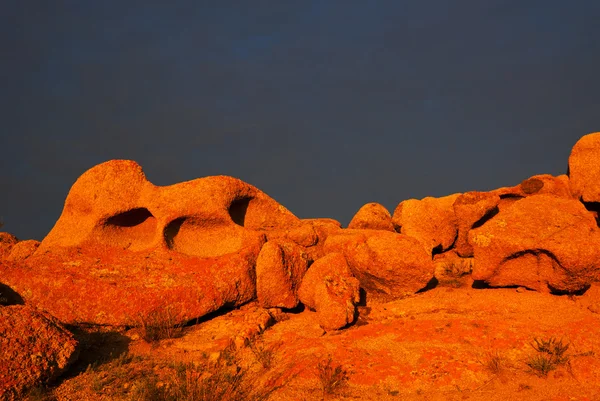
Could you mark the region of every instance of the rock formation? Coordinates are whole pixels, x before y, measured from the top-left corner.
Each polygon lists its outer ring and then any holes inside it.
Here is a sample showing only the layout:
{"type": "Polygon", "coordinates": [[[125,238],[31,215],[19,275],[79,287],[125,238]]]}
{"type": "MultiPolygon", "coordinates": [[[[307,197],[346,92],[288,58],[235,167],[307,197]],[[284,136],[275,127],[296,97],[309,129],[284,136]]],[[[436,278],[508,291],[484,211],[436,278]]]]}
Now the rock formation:
{"type": "Polygon", "coordinates": [[[332,253],[314,262],[301,284],[299,292],[299,297],[303,304],[312,309],[317,311],[319,323],[324,330],[334,330],[339,329],[353,322],[355,318],[355,305],[360,301],[359,288],[359,281],[353,276],[343,255],[339,253],[332,253]]]}
{"type": "Polygon", "coordinates": [[[584,135],[573,147],[568,161],[570,186],[573,194],[577,199],[581,199],[584,202],[600,202],[600,132],[584,135]]]}
{"type": "Polygon", "coordinates": [[[46,314],[37,311],[27,306],[15,306],[0,307],[0,400],[10,401],[23,399],[23,393],[30,388],[51,381],[60,375],[78,356],[77,343],[73,337],[57,320],[46,314]]]}
{"type": "Polygon", "coordinates": [[[393,232],[395,231],[391,216],[388,210],[382,205],[378,203],[368,203],[361,207],[351,221],[348,226],[349,229],[367,229],[384,230],[393,232]]]}
{"type": "Polygon", "coordinates": [[[383,301],[405,297],[425,287],[433,277],[434,267],[431,258],[418,240],[407,235],[378,230],[343,230],[342,232],[329,236],[324,247],[326,253],[338,252],[344,255],[353,274],[360,282],[360,286],[366,291],[368,299],[375,299],[383,301]]]}

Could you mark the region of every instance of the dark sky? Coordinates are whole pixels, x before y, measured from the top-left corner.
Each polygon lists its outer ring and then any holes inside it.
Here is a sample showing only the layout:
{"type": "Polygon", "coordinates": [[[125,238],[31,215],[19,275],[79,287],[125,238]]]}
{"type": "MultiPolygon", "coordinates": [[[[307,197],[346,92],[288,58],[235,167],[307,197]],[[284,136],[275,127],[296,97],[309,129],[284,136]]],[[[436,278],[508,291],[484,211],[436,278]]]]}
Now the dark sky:
{"type": "Polygon", "coordinates": [[[86,169],[113,158],[137,160],[153,183],[165,185],[210,175],[232,175],[259,187],[301,218],[330,216],[346,224],[364,203],[376,201],[393,210],[401,200],[514,185],[533,174],[565,174],[571,146],[583,135],[600,129],[600,0],[524,0],[256,1],[47,1],[3,0],[0,5],[0,190],[0,211],[6,230],[22,238],[43,239],[58,217],[70,186],[86,169]]]}

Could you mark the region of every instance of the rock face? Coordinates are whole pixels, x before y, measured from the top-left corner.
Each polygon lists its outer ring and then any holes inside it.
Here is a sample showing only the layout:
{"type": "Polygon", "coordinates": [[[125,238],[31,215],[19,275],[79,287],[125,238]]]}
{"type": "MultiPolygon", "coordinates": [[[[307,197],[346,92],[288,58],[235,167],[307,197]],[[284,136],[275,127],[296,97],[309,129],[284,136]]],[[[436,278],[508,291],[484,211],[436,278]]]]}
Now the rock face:
{"type": "Polygon", "coordinates": [[[345,257],[354,276],[359,279],[361,288],[366,291],[368,299],[385,301],[404,297],[421,289],[433,278],[434,267],[431,259],[419,241],[406,235],[377,230],[344,230],[337,234],[329,236],[325,243],[324,249],[326,253],[341,253],[345,257]]]}
{"type": "Polygon", "coordinates": [[[475,261],[472,275],[475,280],[483,280],[494,286],[517,285],[540,291],[551,290],[569,292],[574,292],[584,289],[592,282],[600,279],[600,242],[600,234],[593,215],[578,201],[549,195],[537,195],[520,200],[509,208],[502,211],[481,227],[471,230],[469,234],[469,243],[473,246],[475,261]]]}
{"type": "Polygon", "coordinates": [[[401,202],[397,207],[394,212],[392,220],[396,230],[401,233],[417,239],[425,248],[430,255],[436,249],[441,252],[447,250],[453,245],[457,235],[457,229],[456,218],[454,214],[453,204],[460,194],[456,194],[439,198],[428,197],[421,200],[411,199],[401,202]]]}
{"type": "Polygon", "coordinates": [[[391,216],[388,210],[382,205],[378,203],[368,203],[361,207],[351,221],[348,226],[349,229],[367,229],[382,230],[394,232],[395,231],[391,216]]]}
{"type": "Polygon", "coordinates": [[[168,306],[178,314],[181,323],[217,310],[225,305],[236,307],[254,299],[256,295],[255,274],[254,268],[256,259],[264,242],[264,237],[257,237],[253,243],[249,242],[238,252],[211,258],[200,258],[168,251],[133,252],[112,247],[91,246],[57,249],[51,252],[33,255],[21,263],[0,264],[0,276],[3,283],[9,286],[28,303],[48,312],[66,324],[85,323],[112,325],[136,325],[141,318],[162,307],[168,306]]]}
{"type": "Polygon", "coordinates": [[[32,255],[38,248],[41,242],[34,240],[25,240],[17,243],[13,246],[9,254],[6,258],[6,260],[11,261],[21,261],[26,259],[32,255]]]}
{"type": "Polygon", "coordinates": [[[533,176],[525,180],[518,185],[513,187],[504,187],[489,192],[500,197],[500,201],[498,205],[500,211],[509,207],[515,202],[526,197],[538,195],[552,195],[568,199],[573,198],[570,186],[568,175],[563,175],[555,177],[547,174],[533,176]]]}
{"type": "Polygon", "coordinates": [[[471,229],[480,226],[488,219],[498,212],[498,205],[500,201],[500,197],[496,194],[487,192],[468,192],[459,196],[454,202],[453,207],[457,222],[458,232],[458,236],[455,245],[456,252],[462,257],[469,257],[473,256],[473,248],[468,242],[468,234],[471,229]]]}
{"type": "Polygon", "coordinates": [[[585,202],[600,202],[600,132],[584,135],[573,147],[569,159],[569,176],[572,192],[575,197],[585,202]]]}
{"type": "Polygon", "coordinates": [[[273,240],[268,242],[262,247],[256,263],[256,289],[259,305],[265,308],[274,308],[274,307],[291,309],[297,306],[299,302],[297,292],[301,281],[308,268],[308,255],[303,251],[301,247],[290,241],[273,240]]]}
{"type": "Polygon", "coordinates": [[[354,322],[356,312],[355,305],[360,301],[359,286],[359,281],[353,276],[343,255],[339,253],[332,253],[314,262],[305,276],[300,287],[299,296],[302,303],[312,309],[317,311],[319,323],[324,330],[336,330],[354,322]]]}
{"type": "Polygon", "coordinates": [[[306,246],[316,245],[318,235],[312,224],[303,222],[278,203],[256,188],[235,178],[222,176],[204,178],[164,187],[155,186],[146,179],[141,167],[132,161],[113,160],[94,167],[83,174],[75,183],[67,196],[62,214],[35,254],[13,266],[0,266],[0,277],[29,303],[50,312],[62,321],[118,325],[128,325],[139,316],[156,308],[158,303],[168,303],[182,311],[182,318],[194,318],[216,310],[225,305],[236,306],[252,300],[256,295],[255,263],[266,236],[290,238],[306,246]]]}
{"type": "Polygon", "coordinates": [[[16,244],[19,242],[18,238],[11,234],[6,232],[0,232],[0,260],[1,260],[7,257],[14,246],[16,244]]]}
{"type": "Polygon", "coordinates": [[[76,341],[71,334],[55,319],[26,306],[18,306],[13,306],[0,307],[0,399],[10,401],[22,399],[23,392],[32,387],[56,378],[77,358],[76,341]]]}

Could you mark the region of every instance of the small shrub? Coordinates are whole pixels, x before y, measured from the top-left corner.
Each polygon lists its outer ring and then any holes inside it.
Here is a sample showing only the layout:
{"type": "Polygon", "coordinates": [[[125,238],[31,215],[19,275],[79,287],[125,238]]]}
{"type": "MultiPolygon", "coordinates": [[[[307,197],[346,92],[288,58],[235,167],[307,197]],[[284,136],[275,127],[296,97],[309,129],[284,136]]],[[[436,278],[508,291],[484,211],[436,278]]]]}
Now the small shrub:
{"type": "Polygon", "coordinates": [[[332,358],[330,356],[328,359],[320,361],[317,366],[317,372],[324,398],[327,395],[331,395],[335,393],[347,384],[349,377],[348,372],[340,365],[334,366],[332,358]]]}
{"type": "Polygon", "coordinates": [[[552,358],[544,354],[539,355],[535,355],[529,358],[526,363],[531,369],[535,373],[540,376],[546,376],[551,371],[556,369],[557,364],[553,362],[552,358]]]}
{"type": "Polygon", "coordinates": [[[482,363],[485,369],[491,373],[495,375],[499,375],[504,371],[506,362],[504,358],[497,352],[489,353],[486,358],[482,363]]]}
{"type": "Polygon", "coordinates": [[[177,338],[183,335],[184,326],[181,314],[176,313],[171,306],[161,306],[154,309],[147,314],[141,316],[138,320],[138,324],[141,330],[141,337],[149,343],[171,338],[177,338]]]}
{"type": "Polygon", "coordinates": [[[541,376],[546,376],[550,371],[554,370],[559,366],[569,362],[570,356],[566,353],[569,347],[570,343],[563,343],[563,339],[559,340],[553,337],[546,339],[539,339],[535,338],[533,342],[529,344],[539,353],[531,357],[525,363],[537,374],[541,376]]]}

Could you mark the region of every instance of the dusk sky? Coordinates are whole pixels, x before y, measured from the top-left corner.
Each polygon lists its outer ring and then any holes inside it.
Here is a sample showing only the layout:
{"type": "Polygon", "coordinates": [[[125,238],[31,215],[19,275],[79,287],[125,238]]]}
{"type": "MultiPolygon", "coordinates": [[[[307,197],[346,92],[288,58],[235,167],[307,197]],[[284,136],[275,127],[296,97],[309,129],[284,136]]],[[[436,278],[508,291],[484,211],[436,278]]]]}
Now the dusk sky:
{"type": "Polygon", "coordinates": [[[581,135],[600,130],[600,0],[518,0],[326,1],[47,1],[3,0],[0,6],[0,115],[1,119],[0,214],[7,230],[22,239],[43,239],[60,215],[66,195],[76,179],[90,167],[110,159],[132,159],[141,164],[152,183],[166,185],[210,175],[232,175],[258,187],[302,218],[332,217],[346,224],[364,203],[380,202],[392,212],[401,200],[515,185],[534,174],[566,174],[569,152],[581,135]]]}

